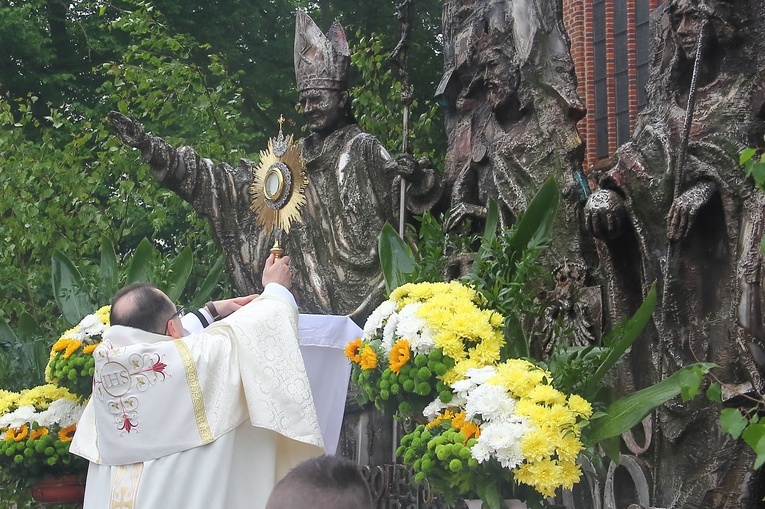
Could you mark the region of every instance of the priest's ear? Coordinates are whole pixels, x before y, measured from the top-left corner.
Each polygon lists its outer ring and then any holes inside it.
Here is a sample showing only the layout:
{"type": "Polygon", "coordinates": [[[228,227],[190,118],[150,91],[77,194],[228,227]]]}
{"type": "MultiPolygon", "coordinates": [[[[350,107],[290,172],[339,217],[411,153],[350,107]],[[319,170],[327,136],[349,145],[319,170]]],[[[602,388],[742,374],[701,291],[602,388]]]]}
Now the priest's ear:
{"type": "Polygon", "coordinates": [[[168,320],[167,326],[166,330],[168,330],[166,334],[174,339],[179,339],[185,336],[185,332],[182,325],[180,317],[174,316],[168,320]]]}

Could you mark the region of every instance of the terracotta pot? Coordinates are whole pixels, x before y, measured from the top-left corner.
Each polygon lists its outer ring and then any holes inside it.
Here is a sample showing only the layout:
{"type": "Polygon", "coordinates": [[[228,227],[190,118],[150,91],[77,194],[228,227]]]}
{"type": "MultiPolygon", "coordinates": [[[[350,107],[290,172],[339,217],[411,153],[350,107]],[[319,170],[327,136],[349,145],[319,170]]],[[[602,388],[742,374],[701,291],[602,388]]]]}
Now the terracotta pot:
{"type": "Polygon", "coordinates": [[[32,496],[38,503],[45,504],[78,504],[84,502],[85,486],[85,477],[81,475],[70,475],[43,479],[31,485],[30,490],[32,496]]]}

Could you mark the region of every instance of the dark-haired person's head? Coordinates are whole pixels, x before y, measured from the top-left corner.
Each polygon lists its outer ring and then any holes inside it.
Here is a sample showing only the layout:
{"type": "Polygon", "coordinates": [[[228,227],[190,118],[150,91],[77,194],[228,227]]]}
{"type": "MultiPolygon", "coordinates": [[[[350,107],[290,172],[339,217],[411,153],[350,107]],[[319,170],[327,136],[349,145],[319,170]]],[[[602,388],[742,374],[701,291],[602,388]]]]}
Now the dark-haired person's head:
{"type": "Polygon", "coordinates": [[[177,331],[182,331],[176,307],[167,295],[150,283],[136,283],[127,286],[118,291],[113,298],[110,316],[110,324],[126,326],[158,334],[169,335],[173,337],[182,337],[182,332],[179,336],[177,331]]]}
{"type": "Polygon", "coordinates": [[[266,509],[302,509],[308,506],[318,509],[374,509],[374,504],[368,486],[355,463],[342,457],[324,455],[308,460],[295,467],[276,485],[267,502],[266,509]]]}

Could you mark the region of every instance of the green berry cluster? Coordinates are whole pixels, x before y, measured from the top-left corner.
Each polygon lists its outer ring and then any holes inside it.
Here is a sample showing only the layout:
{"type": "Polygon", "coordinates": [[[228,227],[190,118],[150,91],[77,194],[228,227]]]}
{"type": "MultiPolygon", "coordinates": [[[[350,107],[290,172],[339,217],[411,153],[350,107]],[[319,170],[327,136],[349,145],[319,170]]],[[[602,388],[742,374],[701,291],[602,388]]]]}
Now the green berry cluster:
{"type": "Polygon", "coordinates": [[[472,489],[474,477],[470,471],[478,466],[478,461],[471,456],[471,448],[477,443],[473,437],[469,439],[462,433],[452,428],[449,421],[445,421],[441,425],[429,430],[422,424],[413,431],[402,438],[396,453],[403,458],[404,463],[413,467],[415,474],[414,482],[421,483],[427,478],[431,485],[447,494],[455,496],[461,496],[466,494],[472,489]]]}
{"type": "Polygon", "coordinates": [[[84,460],[69,453],[70,442],[59,441],[54,434],[46,434],[34,439],[30,438],[16,442],[12,439],[6,439],[0,442],[0,465],[4,468],[15,471],[26,476],[31,476],[43,474],[47,471],[66,472],[83,472],[87,464],[84,460]]]}
{"type": "Polygon", "coordinates": [[[52,381],[59,386],[64,387],[81,398],[87,398],[92,392],[93,377],[95,370],[95,358],[90,354],[85,354],[80,350],[73,353],[69,358],[65,358],[63,354],[58,353],[51,358],[49,367],[52,381]]]}
{"type": "Polygon", "coordinates": [[[428,354],[419,354],[402,366],[397,374],[388,366],[380,366],[373,370],[361,370],[358,365],[354,365],[352,373],[352,381],[358,385],[361,391],[361,403],[373,402],[377,407],[390,412],[405,415],[420,414],[424,408],[438,396],[442,402],[448,403],[452,397],[452,392],[440,378],[454,367],[454,360],[443,354],[440,348],[428,354]]]}

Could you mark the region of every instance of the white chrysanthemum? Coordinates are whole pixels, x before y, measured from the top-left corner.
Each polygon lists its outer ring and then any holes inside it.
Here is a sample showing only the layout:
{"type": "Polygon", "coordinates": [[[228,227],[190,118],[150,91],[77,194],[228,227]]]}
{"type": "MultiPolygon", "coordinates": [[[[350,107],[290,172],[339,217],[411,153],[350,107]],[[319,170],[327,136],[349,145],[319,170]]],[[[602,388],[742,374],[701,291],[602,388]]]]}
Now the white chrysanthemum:
{"type": "Polygon", "coordinates": [[[484,384],[491,378],[497,374],[496,368],[492,366],[487,366],[480,368],[471,368],[466,371],[466,376],[470,378],[474,383],[479,384],[484,384]]]}
{"type": "Polygon", "coordinates": [[[480,463],[487,461],[492,458],[492,451],[489,447],[487,441],[481,441],[480,436],[476,443],[471,449],[471,456],[475,459],[480,463]]]}
{"type": "Polygon", "coordinates": [[[520,448],[521,437],[528,431],[528,426],[523,419],[515,419],[489,423],[481,428],[481,433],[470,453],[479,461],[483,461],[477,457],[485,458],[487,450],[489,455],[495,457],[504,468],[514,468],[525,460],[520,448]]]}
{"type": "Polygon", "coordinates": [[[398,313],[393,313],[388,318],[383,329],[383,335],[382,344],[383,350],[386,356],[387,357],[393,346],[399,338],[396,335],[396,331],[400,316],[398,313]]]}
{"type": "Polygon", "coordinates": [[[515,407],[515,400],[508,395],[503,387],[490,384],[484,384],[478,386],[467,395],[467,402],[465,409],[468,419],[480,415],[483,420],[490,421],[504,419],[512,415],[515,407]]]}
{"type": "Polygon", "coordinates": [[[34,407],[30,405],[26,405],[21,407],[10,413],[6,414],[0,418],[0,428],[4,429],[9,428],[18,428],[33,421],[37,415],[34,407]]]}
{"type": "Polygon", "coordinates": [[[436,398],[436,399],[426,406],[423,411],[423,415],[429,420],[433,420],[443,409],[449,406],[441,401],[440,398],[436,398]]]}
{"type": "Polygon", "coordinates": [[[417,302],[406,305],[399,313],[399,318],[396,330],[396,335],[409,341],[410,347],[415,355],[421,353],[430,353],[435,346],[432,340],[432,334],[426,326],[426,320],[417,315],[417,311],[422,307],[422,303],[417,302]]]}
{"type": "Polygon", "coordinates": [[[434,340],[434,334],[433,330],[429,327],[425,327],[420,335],[418,339],[418,343],[413,350],[415,354],[420,353],[429,353],[433,351],[436,346],[434,340]]]}
{"type": "Polygon", "coordinates": [[[48,409],[40,413],[36,419],[39,425],[47,427],[57,424],[62,427],[66,427],[76,423],[79,419],[83,411],[84,407],[71,400],[62,398],[51,403],[48,409]]]}
{"type": "Polygon", "coordinates": [[[374,338],[378,331],[383,325],[390,315],[396,311],[397,305],[394,301],[386,300],[374,310],[366,321],[364,327],[362,339],[368,341],[374,338]]]}

